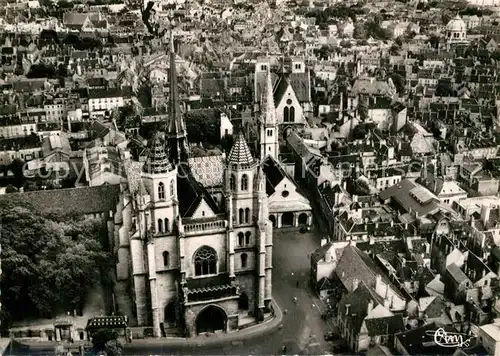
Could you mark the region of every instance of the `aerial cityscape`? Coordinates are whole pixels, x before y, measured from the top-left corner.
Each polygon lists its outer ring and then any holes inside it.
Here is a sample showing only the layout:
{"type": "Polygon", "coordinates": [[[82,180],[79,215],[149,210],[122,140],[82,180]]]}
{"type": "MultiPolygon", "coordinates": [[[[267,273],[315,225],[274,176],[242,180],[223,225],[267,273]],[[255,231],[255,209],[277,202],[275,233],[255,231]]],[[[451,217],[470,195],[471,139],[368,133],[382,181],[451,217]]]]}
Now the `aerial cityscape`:
{"type": "Polygon", "coordinates": [[[0,349],[2,355],[451,355],[500,355],[500,0],[269,0],[265,1],[217,0],[0,0],[0,233],[1,269],[0,349]]]}

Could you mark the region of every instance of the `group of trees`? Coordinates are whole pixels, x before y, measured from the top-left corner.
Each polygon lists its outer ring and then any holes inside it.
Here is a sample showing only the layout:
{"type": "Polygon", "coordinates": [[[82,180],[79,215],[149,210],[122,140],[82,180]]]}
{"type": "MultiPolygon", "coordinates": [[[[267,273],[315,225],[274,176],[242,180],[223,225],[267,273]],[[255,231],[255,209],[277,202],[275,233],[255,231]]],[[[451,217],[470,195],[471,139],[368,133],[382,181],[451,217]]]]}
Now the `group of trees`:
{"type": "Polygon", "coordinates": [[[62,43],[73,46],[77,50],[94,50],[102,47],[102,42],[98,38],[92,37],[81,37],[74,33],[69,33],[64,39],[62,43]]]}
{"type": "Polygon", "coordinates": [[[32,207],[28,206],[26,200],[17,202],[0,202],[1,241],[2,251],[2,269],[3,275],[1,300],[3,306],[1,310],[2,327],[7,328],[11,321],[34,317],[53,317],[61,312],[77,310],[82,311],[87,292],[98,283],[105,282],[104,277],[112,266],[111,255],[105,251],[107,243],[106,225],[100,219],[83,219],[69,212],[44,214],[32,207]]]}
{"type": "Polygon", "coordinates": [[[357,6],[353,6],[349,7],[343,4],[332,6],[327,8],[323,10],[319,9],[310,11],[304,16],[309,17],[314,17],[316,20],[316,25],[320,26],[320,28],[324,28],[329,25],[333,23],[331,19],[346,19],[350,18],[352,21],[356,21],[356,16],[364,13],[362,8],[357,6]]]}
{"type": "Polygon", "coordinates": [[[489,9],[483,9],[475,7],[467,7],[467,8],[461,11],[460,10],[460,15],[463,16],[473,16],[475,15],[479,17],[488,16],[494,13],[493,12],[493,11],[489,9]]]}
{"type": "Polygon", "coordinates": [[[67,77],[69,73],[67,68],[64,64],[60,64],[56,67],[50,64],[41,63],[37,64],[31,65],[30,69],[27,75],[28,78],[48,78],[52,79],[57,78],[63,78],[67,77]]]}
{"type": "Polygon", "coordinates": [[[194,110],[187,112],[185,118],[187,134],[191,142],[198,143],[208,143],[214,145],[220,144],[220,126],[218,117],[219,113],[214,109],[202,109],[198,110],[194,110]]]}

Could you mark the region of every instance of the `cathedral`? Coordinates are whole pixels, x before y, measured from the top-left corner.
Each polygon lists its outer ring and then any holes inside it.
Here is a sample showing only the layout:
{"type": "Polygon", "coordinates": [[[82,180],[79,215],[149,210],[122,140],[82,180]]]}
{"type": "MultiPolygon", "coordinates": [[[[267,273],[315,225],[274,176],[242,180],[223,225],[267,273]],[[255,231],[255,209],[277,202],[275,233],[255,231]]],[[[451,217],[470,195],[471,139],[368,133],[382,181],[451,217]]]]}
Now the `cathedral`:
{"type": "Polygon", "coordinates": [[[170,91],[168,123],[156,132],[148,148],[148,154],[134,187],[129,181],[129,201],[123,202],[122,227],[119,231],[117,277],[132,295],[131,312],[138,326],[153,326],[153,334],[157,337],[165,336],[170,329],[179,329],[188,337],[207,332],[230,332],[263,321],[272,316],[272,224],[269,219],[268,198],[266,191],[266,174],[260,162],[267,157],[277,158],[278,138],[270,75],[267,88],[269,105],[262,112],[259,121],[261,140],[261,160],[253,157],[243,133],[236,134],[233,146],[227,157],[223,154],[210,160],[198,161],[190,156],[188,139],[179,100],[174,50],[172,45],[170,56],[170,91]],[[208,173],[214,179],[206,179],[208,173]]]}

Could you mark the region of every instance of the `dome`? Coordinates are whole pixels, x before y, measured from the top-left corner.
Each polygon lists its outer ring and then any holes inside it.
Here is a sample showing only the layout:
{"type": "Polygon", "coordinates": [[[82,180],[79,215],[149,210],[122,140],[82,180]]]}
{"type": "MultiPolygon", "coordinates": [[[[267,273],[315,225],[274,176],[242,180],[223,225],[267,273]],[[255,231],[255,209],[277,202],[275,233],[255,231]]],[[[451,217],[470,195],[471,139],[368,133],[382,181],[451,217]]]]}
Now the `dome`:
{"type": "Polygon", "coordinates": [[[450,21],[447,25],[446,28],[447,31],[454,32],[465,32],[467,28],[465,22],[461,19],[459,15],[456,16],[456,17],[451,20],[450,21]]]}

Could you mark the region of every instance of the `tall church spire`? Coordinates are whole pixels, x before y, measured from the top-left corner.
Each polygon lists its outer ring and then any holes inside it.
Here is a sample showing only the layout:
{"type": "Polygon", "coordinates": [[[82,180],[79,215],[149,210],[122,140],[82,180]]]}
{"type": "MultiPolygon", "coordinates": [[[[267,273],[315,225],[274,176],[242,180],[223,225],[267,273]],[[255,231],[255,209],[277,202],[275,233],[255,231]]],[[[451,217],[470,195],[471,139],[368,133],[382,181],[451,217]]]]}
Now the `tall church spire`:
{"type": "Polygon", "coordinates": [[[264,160],[267,156],[271,156],[278,161],[279,149],[279,142],[278,138],[279,132],[275,105],[274,100],[273,85],[269,68],[268,68],[267,73],[266,84],[263,95],[261,100],[259,126],[260,160],[264,160]]]}
{"type": "Polygon", "coordinates": [[[270,69],[268,67],[266,78],[266,85],[261,101],[261,122],[270,125],[276,125],[276,110],[274,101],[273,90],[273,86],[270,69]]]}
{"type": "Polygon", "coordinates": [[[178,88],[177,74],[176,69],[176,56],[174,46],[174,37],[172,29],[170,40],[170,64],[169,73],[170,87],[169,110],[169,120],[167,129],[169,145],[170,145],[170,158],[172,162],[177,163],[187,160],[188,154],[187,134],[181,110],[178,88]]]}

